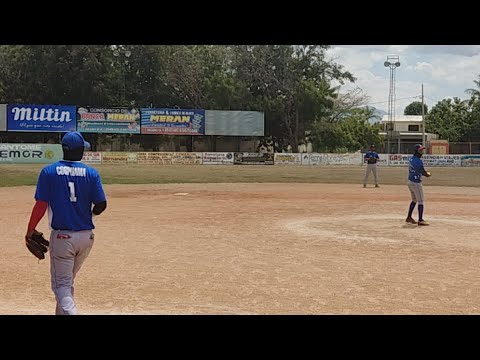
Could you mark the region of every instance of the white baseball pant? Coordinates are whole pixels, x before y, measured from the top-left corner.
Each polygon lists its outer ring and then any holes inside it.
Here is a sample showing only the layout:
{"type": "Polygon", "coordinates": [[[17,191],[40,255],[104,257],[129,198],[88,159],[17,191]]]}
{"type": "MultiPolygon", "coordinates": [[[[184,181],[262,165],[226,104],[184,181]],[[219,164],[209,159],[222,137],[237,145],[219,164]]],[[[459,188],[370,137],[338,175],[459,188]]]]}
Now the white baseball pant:
{"type": "Polygon", "coordinates": [[[78,314],[77,308],[74,299],[74,279],[89,254],[94,242],[94,235],[91,230],[79,231],[75,231],[53,230],[51,233],[49,250],[50,254],[51,280],[51,286],[56,298],[56,315],[74,315],[78,314]]]}

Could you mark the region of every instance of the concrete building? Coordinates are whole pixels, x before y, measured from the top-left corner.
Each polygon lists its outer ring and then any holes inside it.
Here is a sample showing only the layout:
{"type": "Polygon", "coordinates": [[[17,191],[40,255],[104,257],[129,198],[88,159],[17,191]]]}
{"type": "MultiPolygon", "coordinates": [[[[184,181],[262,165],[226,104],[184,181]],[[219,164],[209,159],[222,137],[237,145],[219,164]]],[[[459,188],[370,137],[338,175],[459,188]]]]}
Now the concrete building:
{"type": "MultiPolygon", "coordinates": [[[[381,121],[381,129],[378,134],[382,136],[384,144],[383,148],[383,152],[388,153],[411,153],[413,150],[413,146],[418,143],[423,143],[422,138],[423,131],[422,116],[408,115],[395,116],[395,119],[390,124],[388,115],[384,115],[381,121]],[[388,142],[390,146],[388,150],[388,142]]],[[[428,149],[428,143],[432,140],[438,139],[438,135],[431,133],[425,133],[427,141],[425,145],[428,149]]]]}

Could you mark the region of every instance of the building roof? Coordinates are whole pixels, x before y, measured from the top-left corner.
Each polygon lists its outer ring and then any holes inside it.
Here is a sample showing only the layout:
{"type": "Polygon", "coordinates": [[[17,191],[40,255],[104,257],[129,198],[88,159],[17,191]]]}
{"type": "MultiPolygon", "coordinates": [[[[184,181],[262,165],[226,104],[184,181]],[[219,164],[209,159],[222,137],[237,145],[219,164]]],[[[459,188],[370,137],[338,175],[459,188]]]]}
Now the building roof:
{"type": "MultiPolygon", "coordinates": [[[[394,119],[393,118],[394,122],[422,122],[422,116],[420,115],[396,115],[394,119]]],[[[388,115],[384,115],[382,118],[381,122],[383,123],[387,123],[389,119],[388,115]]]]}
{"type": "MultiPolygon", "coordinates": [[[[402,132],[396,132],[396,135],[405,136],[417,136],[421,137],[423,133],[421,132],[406,132],[400,131],[402,132]]],[[[387,134],[387,132],[383,131],[379,131],[379,135],[384,136],[388,135],[387,134]]],[[[432,133],[427,133],[426,131],[425,135],[435,136],[438,134],[432,133]]]]}
{"type": "MultiPolygon", "coordinates": [[[[393,141],[397,141],[399,137],[402,140],[407,140],[418,139],[422,138],[423,134],[424,133],[418,132],[397,132],[393,137],[393,141]]],[[[434,140],[438,140],[438,134],[430,133],[425,133],[425,134],[429,139],[434,140]]],[[[387,137],[387,133],[385,132],[379,132],[379,135],[384,139],[388,138],[387,137]]]]}

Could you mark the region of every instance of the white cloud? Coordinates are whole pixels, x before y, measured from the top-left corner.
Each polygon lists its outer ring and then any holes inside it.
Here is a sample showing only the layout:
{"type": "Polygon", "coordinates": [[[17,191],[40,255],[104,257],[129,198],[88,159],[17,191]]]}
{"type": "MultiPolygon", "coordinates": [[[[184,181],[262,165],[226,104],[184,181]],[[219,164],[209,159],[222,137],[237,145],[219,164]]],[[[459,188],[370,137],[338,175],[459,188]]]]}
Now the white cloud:
{"type": "Polygon", "coordinates": [[[474,81],[480,73],[480,45],[456,45],[452,46],[444,45],[343,45],[330,48],[327,55],[337,57],[336,62],[341,64],[358,79],[354,84],[348,84],[340,88],[342,92],[357,86],[363,89],[366,94],[370,96],[370,101],[374,106],[383,110],[387,110],[389,85],[389,69],[384,67],[383,63],[388,55],[399,55],[402,66],[396,70],[396,113],[403,113],[403,109],[411,102],[419,99],[414,97],[421,94],[421,85],[424,84],[425,94],[425,101],[430,109],[438,101],[447,97],[459,97],[463,99],[468,97],[465,93],[465,89],[475,87],[474,81]]]}
{"type": "Polygon", "coordinates": [[[388,50],[394,53],[402,53],[406,52],[409,47],[408,45],[390,45],[389,47],[388,45],[388,50]]]}
{"type": "Polygon", "coordinates": [[[433,74],[433,65],[427,62],[417,62],[415,66],[413,67],[415,71],[423,71],[431,75],[433,74]]]}
{"type": "Polygon", "coordinates": [[[369,69],[374,65],[375,61],[370,58],[370,56],[358,56],[359,52],[357,50],[350,48],[339,47],[335,47],[327,50],[327,56],[332,59],[334,59],[338,63],[345,66],[346,69],[353,72],[369,69]]]}
{"type": "Polygon", "coordinates": [[[480,45],[339,45],[339,47],[351,48],[356,50],[367,51],[374,51],[392,53],[396,55],[401,55],[398,53],[406,53],[431,54],[448,54],[468,56],[473,56],[480,53],[480,45]]]}
{"type": "Polygon", "coordinates": [[[412,51],[419,53],[432,54],[448,54],[468,56],[472,56],[476,55],[480,53],[480,45],[414,45],[410,46],[412,51]]]}

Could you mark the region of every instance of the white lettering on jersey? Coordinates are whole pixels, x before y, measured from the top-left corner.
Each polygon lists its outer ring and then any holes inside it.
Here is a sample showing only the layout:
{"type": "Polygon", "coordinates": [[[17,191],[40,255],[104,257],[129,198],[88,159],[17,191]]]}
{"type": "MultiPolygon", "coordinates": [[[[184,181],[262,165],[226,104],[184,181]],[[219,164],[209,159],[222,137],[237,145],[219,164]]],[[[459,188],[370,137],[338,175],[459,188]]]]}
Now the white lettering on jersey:
{"type": "Polygon", "coordinates": [[[63,166],[57,166],[56,169],[57,175],[75,176],[79,176],[86,177],[86,168],[73,167],[63,166]]]}

